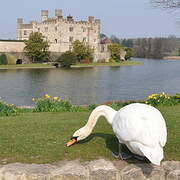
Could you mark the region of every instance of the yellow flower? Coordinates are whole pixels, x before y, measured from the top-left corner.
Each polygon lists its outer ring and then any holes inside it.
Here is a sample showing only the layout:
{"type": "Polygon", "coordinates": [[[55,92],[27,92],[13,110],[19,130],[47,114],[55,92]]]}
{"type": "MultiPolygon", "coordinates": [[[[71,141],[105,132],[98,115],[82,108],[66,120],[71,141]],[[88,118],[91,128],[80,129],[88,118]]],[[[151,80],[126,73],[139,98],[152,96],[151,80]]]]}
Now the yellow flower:
{"type": "Polygon", "coordinates": [[[35,101],[35,98],[32,98],[32,101],[35,101]]]}
{"type": "Polygon", "coordinates": [[[44,97],[49,99],[51,97],[47,94],[45,94],[44,97]]]}
{"type": "Polygon", "coordinates": [[[57,100],[59,99],[59,97],[55,97],[52,99],[57,100]]]}

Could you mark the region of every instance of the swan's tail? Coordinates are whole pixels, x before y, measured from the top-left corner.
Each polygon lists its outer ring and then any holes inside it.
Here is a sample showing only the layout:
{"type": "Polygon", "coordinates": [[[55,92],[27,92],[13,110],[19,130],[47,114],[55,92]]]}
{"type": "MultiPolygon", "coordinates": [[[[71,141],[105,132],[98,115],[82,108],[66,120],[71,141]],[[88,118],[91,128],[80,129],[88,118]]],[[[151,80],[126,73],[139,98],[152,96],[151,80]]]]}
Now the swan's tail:
{"type": "Polygon", "coordinates": [[[144,155],[146,157],[151,161],[151,163],[159,166],[161,162],[161,159],[162,161],[164,155],[163,154],[163,148],[161,146],[157,145],[157,146],[153,148],[153,147],[142,146],[140,149],[141,151],[144,155]]]}

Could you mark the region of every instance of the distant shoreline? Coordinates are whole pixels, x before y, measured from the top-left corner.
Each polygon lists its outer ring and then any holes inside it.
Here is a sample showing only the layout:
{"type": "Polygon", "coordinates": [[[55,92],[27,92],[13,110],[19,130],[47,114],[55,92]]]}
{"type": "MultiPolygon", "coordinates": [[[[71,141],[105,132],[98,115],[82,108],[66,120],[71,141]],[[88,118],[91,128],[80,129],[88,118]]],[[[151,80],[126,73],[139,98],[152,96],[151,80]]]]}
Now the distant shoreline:
{"type": "Polygon", "coordinates": [[[166,60],[180,60],[180,56],[167,56],[162,59],[166,60]]]}

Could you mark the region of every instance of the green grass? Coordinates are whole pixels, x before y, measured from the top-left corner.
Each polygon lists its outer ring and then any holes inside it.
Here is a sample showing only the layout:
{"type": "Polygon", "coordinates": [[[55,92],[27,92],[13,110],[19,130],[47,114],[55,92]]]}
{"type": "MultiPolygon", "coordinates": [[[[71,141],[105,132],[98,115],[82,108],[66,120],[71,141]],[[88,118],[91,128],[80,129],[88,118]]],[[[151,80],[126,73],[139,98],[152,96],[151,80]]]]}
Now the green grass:
{"type": "Polygon", "coordinates": [[[0,65],[0,69],[11,69],[26,68],[54,68],[54,66],[47,64],[37,63],[33,63],[35,64],[24,64],[10,65],[0,65]]]}
{"type": "MultiPolygon", "coordinates": [[[[67,160],[79,159],[84,161],[96,159],[101,157],[110,160],[114,160],[111,154],[111,151],[117,151],[117,141],[112,131],[111,127],[103,117],[98,122],[92,134],[85,140],[71,147],[64,146],[76,129],[78,129],[85,124],[89,116],[90,112],[64,112],[62,113],[26,113],[13,117],[0,117],[0,163],[7,162],[16,162],[39,163],[48,163],[66,159],[67,160]]],[[[168,140],[165,149],[165,160],[180,160],[180,140],[180,104],[175,106],[163,107],[159,108],[166,119],[168,130],[168,140]]]]}
{"type": "Polygon", "coordinates": [[[138,65],[142,65],[143,63],[142,62],[134,61],[124,61],[120,62],[116,62],[102,63],[96,63],[82,64],[83,63],[74,65],[71,67],[87,67],[102,66],[123,66],[138,65]]]}

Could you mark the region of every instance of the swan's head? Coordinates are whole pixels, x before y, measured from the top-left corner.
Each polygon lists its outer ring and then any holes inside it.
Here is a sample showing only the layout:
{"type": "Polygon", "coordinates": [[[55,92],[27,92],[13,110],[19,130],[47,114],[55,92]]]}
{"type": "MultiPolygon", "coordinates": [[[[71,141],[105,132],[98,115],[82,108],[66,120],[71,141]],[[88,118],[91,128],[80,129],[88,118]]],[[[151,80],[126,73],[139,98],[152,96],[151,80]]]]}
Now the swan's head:
{"type": "Polygon", "coordinates": [[[81,140],[85,139],[88,135],[89,137],[90,132],[91,133],[88,129],[88,128],[83,127],[81,128],[74,133],[71,139],[66,145],[66,146],[70,146],[81,140]]]}

